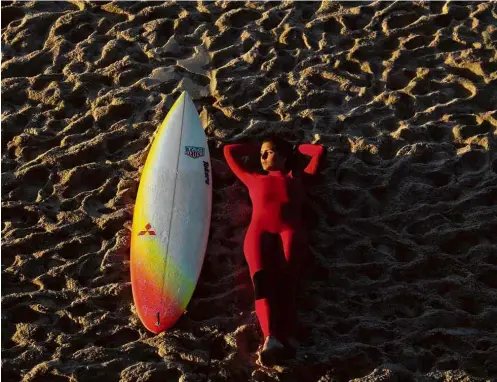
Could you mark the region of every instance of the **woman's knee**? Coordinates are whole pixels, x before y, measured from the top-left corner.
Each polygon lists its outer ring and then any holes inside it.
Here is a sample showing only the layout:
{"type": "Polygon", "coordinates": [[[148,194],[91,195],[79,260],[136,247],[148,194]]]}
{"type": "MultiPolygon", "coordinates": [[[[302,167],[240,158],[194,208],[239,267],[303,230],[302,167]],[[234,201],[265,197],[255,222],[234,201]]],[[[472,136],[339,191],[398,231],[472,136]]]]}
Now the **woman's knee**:
{"type": "Polygon", "coordinates": [[[255,272],[253,276],[253,280],[255,300],[257,300],[269,297],[270,287],[269,282],[269,278],[266,270],[260,270],[255,272]]]}

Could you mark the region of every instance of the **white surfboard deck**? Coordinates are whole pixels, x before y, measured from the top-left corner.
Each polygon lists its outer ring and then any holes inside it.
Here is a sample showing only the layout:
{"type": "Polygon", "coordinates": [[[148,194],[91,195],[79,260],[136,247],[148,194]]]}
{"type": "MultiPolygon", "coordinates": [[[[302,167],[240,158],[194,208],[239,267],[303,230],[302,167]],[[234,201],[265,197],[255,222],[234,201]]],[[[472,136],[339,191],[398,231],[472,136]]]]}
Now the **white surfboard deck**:
{"type": "Polygon", "coordinates": [[[183,313],[193,294],[203,263],[209,234],[212,204],[212,178],[210,157],[206,137],[193,102],[187,93],[183,92],[171,109],[158,131],[149,153],[142,173],[134,212],[131,245],[131,276],[134,300],[140,318],[148,330],[157,333],[163,331],[170,327],[183,313]]]}

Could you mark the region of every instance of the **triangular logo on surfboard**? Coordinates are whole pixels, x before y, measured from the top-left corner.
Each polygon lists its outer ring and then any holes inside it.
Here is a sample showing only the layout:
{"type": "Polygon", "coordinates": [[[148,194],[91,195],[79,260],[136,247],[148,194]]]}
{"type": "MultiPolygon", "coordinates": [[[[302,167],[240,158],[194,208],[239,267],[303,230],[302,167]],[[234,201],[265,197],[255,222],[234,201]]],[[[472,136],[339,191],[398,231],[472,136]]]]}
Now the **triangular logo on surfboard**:
{"type": "Polygon", "coordinates": [[[149,235],[154,236],[156,235],[155,231],[151,230],[152,227],[150,223],[149,222],[146,226],[144,231],[140,231],[138,234],[138,236],[145,235],[149,235]]]}

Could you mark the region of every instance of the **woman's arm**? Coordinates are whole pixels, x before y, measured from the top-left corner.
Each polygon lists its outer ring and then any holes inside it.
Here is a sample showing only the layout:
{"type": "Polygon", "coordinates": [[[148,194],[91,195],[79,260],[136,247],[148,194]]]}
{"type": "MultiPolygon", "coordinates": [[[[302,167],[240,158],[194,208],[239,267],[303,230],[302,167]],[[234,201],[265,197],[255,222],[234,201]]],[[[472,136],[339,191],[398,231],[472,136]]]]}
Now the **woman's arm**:
{"type": "Polygon", "coordinates": [[[235,158],[235,156],[259,155],[260,145],[256,143],[251,142],[249,143],[227,144],[223,150],[225,158],[229,166],[235,175],[246,185],[249,180],[253,176],[251,172],[241,166],[239,162],[239,158],[235,158]]]}
{"type": "Polygon", "coordinates": [[[302,154],[306,155],[311,156],[311,160],[304,170],[304,172],[310,175],[316,174],[319,165],[322,157],[324,156],[325,150],[323,146],[318,144],[302,144],[298,146],[298,151],[302,154]]]}

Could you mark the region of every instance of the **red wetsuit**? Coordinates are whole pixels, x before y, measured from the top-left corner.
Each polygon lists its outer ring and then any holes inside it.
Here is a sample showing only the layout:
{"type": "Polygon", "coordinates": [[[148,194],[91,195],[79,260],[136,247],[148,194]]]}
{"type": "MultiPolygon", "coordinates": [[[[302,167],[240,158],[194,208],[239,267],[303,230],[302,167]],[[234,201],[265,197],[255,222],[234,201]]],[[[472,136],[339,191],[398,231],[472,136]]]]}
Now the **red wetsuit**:
{"type": "MultiPolygon", "coordinates": [[[[259,155],[260,144],[248,143],[246,144],[229,144],[224,147],[224,154],[228,164],[234,173],[248,188],[253,208],[251,221],[245,236],[244,251],[255,293],[255,309],[264,337],[271,335],[283,342],[290,336],[294,335],[296,317],[295,296],[302,273],[308,261],[308,245],[306,228],[302,220],[302,210],[305,197],[305,191],[302,177],[271,170],[266,174],[251,172],[244,168],[234,156],[259,155]],[[281,238],[284,258],[274,246],[274,238],[281,238]]],[[[313,144],[301,144],[298,148],[299,152],[312,157],[304,172],[310,175],[315,174],[324,151],[324,146],[313,144]]]]}

